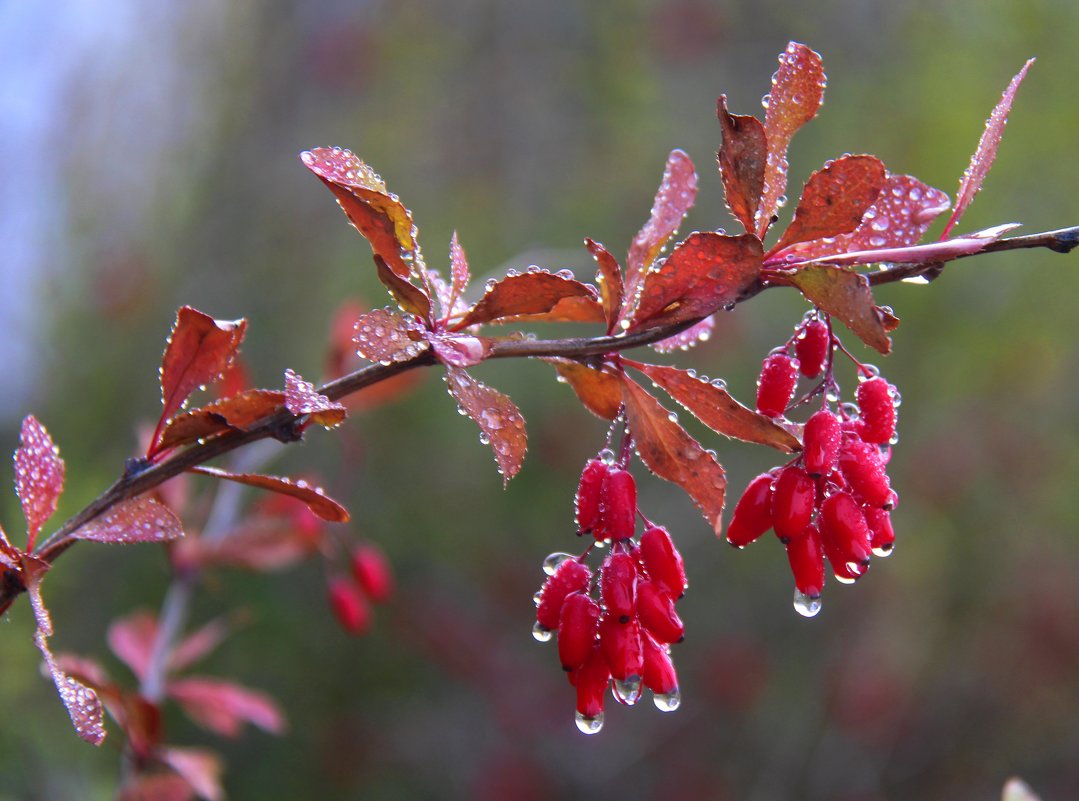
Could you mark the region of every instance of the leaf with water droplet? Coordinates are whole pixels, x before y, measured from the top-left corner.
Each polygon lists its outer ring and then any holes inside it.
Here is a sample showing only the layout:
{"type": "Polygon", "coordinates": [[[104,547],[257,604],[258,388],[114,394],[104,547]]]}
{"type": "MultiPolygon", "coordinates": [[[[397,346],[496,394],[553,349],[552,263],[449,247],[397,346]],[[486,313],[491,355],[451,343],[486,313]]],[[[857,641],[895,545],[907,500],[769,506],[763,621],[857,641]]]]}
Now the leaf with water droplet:
{"type": "Polygon", "coordinates": [[[619,413],[622,402],[621,383],[616,375],[603,368],[597,369],[573,360],[547,357],[543,360],[555,367],[558,373],[570,386],[586,409],[598,417],[612,421],[619,413]]]}
{"type": "Polygon", "coordinates": [[[825,79],[821,56],[801,43],[790,42],[780,61],[780,66],[773,78],[769,101],[767,105],[764,126],[768,149],[762,194],[757,219],[757,232],[763,238],[777,209],[779,199],[785,192],[787,180],[787,150],[794,133],[815,116],[822,102],[825,79]]]}
{"type": "Polygon", "coordinates": [[[374,362],[394,362],[410,360],[428,348],[429,344],[424,336],[424,331],[399,313],[390,309],[377,309],[359,314],[353,327],[352,339],[358,355],[374,362]]]}
{"type": "Polygon", "coordinates": [[[496,462],[503,477],[504,486],[519,472],[527,449],[527,439],[524,419],[517,407],[509,397],[476,380],[463,369],[451,367],[447,369],[447,389],[460,407],[480,428],[481,432],[488,437],[496,462]]]}
{"type": "Polygon", "coordinates": [[[331,498],[319,487],[312,486],[305,481],[261,474],[235,473],[209,466],[189,467],[189,471],[283,494],[301,500],[317,517],[330,522],[348,522],[350,518],[347,509],[331,498]]]}
{"type": "Polygon", "coordinates": [[[768,145],[763,125],[758,119],[752,116],[733,115],[728,112],[726,95],[721,95],[717,102],[717,114],[722,130],[722,143],[718,153],[718,162],[728,207],[733,215],[740,221],[747,233],[755,233],[755,216],[763,194],[768,145]]]}
{"type": "Polygon", "coordinates": [[[180,538],[184,534],[181,522],[168,507],[146,496],[141,496],[118,504],[74,531],[71,536],[76,539],[108,543],[164,542],[180,538]]]}
{"type": "Polygon", "coordinates": [[[312,421],[327,428],[332,428],[341,424],[347,415],[347,411],[344,406],[319,393],[311,383],[306,381],[291,369],[285,369],[285,407],[294,415],[309,415],[312,421]]]}
{"type": "Polygon", "coordinates": [[[431,345],[439,361],[449,366],[458,367],[469,367],[480,363],[486,359],[492,344],[492,340],[485,337],[479,337],[463,334],[447,334],[435,333],[430,336],[431,345]]]}
{"type": "Polygon", "coordinates": [[[777,252],[792,244],[827,237],[834,237],[854,231],[859,225],[866,211],[877,199],[885,182],[886,174],[883,163],[874,156],[860,155],[838,158],[812,174],[806,183],[791,223],[771,252],[777,252]]]}
{"type": "Polygon", "coordinates": [[[614,256],[601,244],[587,237],[584,244],[597,263],[597,277],[600,288],[603,311],[610,330],[617,318],[621,309],[624,293],[624,289],[621,268],[614,256]]]}
{"type": "Polygon", "coordinates": [[[429,322],[431,318],[431,300],[426,292],[409,281],[393,272],[381,256],[376,254],[374,258],[378,278],[388,290],[390,294],[403,310],[413,314],[429,322]]]}
{"type": "Polygon", "coordinates": [[[670,353],[676,350],[686,350],[710,338],[715,322],[714,315],[709,315],[688,328],[672,336],[650,345],[657,353],[670,353]]]}
{"type": "Polygon", "coordinates": [[[786,453],[792,453],[800,448],[800,443],[792,434],[773,420],[742,405],[722,387],[695,377],[688,372],[674,367],[639,363],[634,362],[630,365],[641,371],[668,393],[671,397],[708,427],[725,436],[772,447],[786,453]]]}
{"type": "Polygon", "coordinates": [[[1008,117],[1018,89],[1035,59],[1029,59],[1011,81],[986,122],[985,128],[970,163],[961,180],[953,212],[944,229],[942,239],[947,237],[952,229],[958,222],[980,189],[995,159],[1008,117]]]}
{"type": "Polygon", "coordinates": [[[492,285],[462,320],[454,326],[455,330],[482,323],[502,323],[523,320],[554,322],[604,322],[604,315],[595,291],[583,283],[541,270],[509,275],[492,285]]]}
{"type": "Polygon", "coordinates": [[[623,374],[623,394],[628,426],[633,436],[637,453],[648,468],[657,475],[682,487],[693,500],[718,537],[722,528],[722,519],[726,482],[725,472],[717,460],[677,423],[670,420],[666,409],[642,387],[623,374]]]}
{"type": "Polygon", "coordinates": [[[865,276],[844,268],[820,264],[803,266],[791,277],[791,281],[811,303],[839,319],[867,345],[886,355],[891,349],[891,341],[887,334],[883,318],[875,304],[868,280],[865,276]]]}
{"type": "MultiPolygon", "coordinates": [[[[28,538],[27,551],[32,550],[38,533],[43,525],[55,511],[64,484],[65,466],[57,448],[47,430],[34,416],[29,415],[21,423],[20,446],[14,453],[15,477],[15,489],[20,501],[27,524],[28,538]]],[[[10,545],[4,537],[4,543],[10,545]]]]}
{"type": "Polygon", "coordinates": [[[639,301],[629,331],[670,324],[706,316],[737,300],[740,294],[757,280],[761,269],[762,247],[759,239],[751,234],[729,236],[711,232],[695,232],[680,243],[658,268],[650,271],[645,277],[639,301]]]}
{"type": "Polygon", "coordinates": [[[278,703],[267,694],[225,680],[199,676],[172,680],[168,684],[167,693],[195,723],[208,730],[226,737],[235,738],[241,734],[244,724],[250,724],[274,734],[283,734],[286,728],[285,716],[278,703]]]}
{"type": "Polygon", "coordinates": [[[450,295],[451,301],[443,312],[447,314],[451,313],[454,300],[462,296],[470,281],[470,271],[466,255],[459,242],[457,232],[454,231],[451,238],[450,251],[451,275],[451,291],[450,295]]]}
{"type": "Polygon", "coordinates": [[[348,151],[337,148],[316,148],[301,155],[302,161],[331,191],[350,221],[369,242],[374,253],[382,258],[396,275],[407,279],[412,269],[410,265],[417,249],[416,230],[411,214],[396,197],[388,192],[385,184],[370,167],[348,151]]]}
{"type": "Polygon", "coordinates": [[[277,410],[285,402],[285,392],[263,389],[249,389],[219,401],[185,412],[174,417],[166,425],[160,441],[160,449],[166,449],[187,444],[226,431],[235,429],[246,430],[277,410]]]}

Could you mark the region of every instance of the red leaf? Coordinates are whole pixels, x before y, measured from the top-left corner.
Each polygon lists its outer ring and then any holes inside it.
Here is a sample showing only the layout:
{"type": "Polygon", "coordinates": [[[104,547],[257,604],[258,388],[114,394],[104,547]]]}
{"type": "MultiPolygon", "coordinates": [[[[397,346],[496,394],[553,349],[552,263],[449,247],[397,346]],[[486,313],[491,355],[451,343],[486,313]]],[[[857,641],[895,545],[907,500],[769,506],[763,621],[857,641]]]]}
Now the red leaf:
{"type": "Polygon", "coordinates": [[[660,266],[649,271],[645,279],[637,308],[633,314],[630,331],[674,323],[706,316],[735,301],[742,292],[757,280],[761,268],[762,250],[760,240],[750,233],[735,237],[710,232],[695,232],[681,242],[660,266]]]}
{"type": "Polygon", "coordinates": [[[718,537],[722,527],[722,513],[726,483],[725,472],[713,455],[706,450],[677,423],[670,419],[668,411],[644,389],[623,374],[623,395],[628,424],[633,436],[637,453],[653,473],[682,487],[693,500],[718,537]]]}
{"type": "Polygon", "coordinates": [[[153,773],[155,774],[140,774],[127,779],[121,787],[117,801],[191,801],[195,796],[194,791],[186,780],[177,774],[153,773]]]}
{"type": "Polygon", "coordinates": [[[788,164],[786,155],[790,140],[799,128],[815,116],[821,104],[826,81],[820,56],[804,45],[792,41],[779,58],[780,66],[772,79],[772,88],[767,98],[764,128],[767,140],[768,152],[761,203],[757,213],[757,232],[763,239],[777,208],[779,199],[786,189],[788,164]]]}
{"type": "Polygon", "coordinates": [[[891,351],[891,341],[886,332],[883,319],[876,307],[869,283],[865,276],[843,268],[826,265],[809,265],[799,269],[790,280],[811,303],[839,319],[866,344],[884,354],[891,351]]]}
{"type": "Polygon", "coordinates": [[[179,311],[164,353],[160,376],[163,404],[162,416],[148,451],[149,456],[160,450],[159,439],[165,422],[177,412],[195,389],[215,381],[229,366],[246,332],[247,320],[225,321],[217,320],[185,305],[179,311]]]}
{"type": "Polygon", "coordinates": [[[372,169],[349,151],[338,148],[318,148],[301,154],[301,160],[332,192],[350,221],[369,242],[375,255],[381,258],[396,275],[406,279],[410,274],[417,250],[415,226],[410,213],[400,202],[396,196],[389,193],[384,182],[372,169]]]}
{"type": "Polygon", "coordinates": [[[156,618],[151,612],[140,610],[112,622],[108,628],[106,637],[110,649],[131,671],[138,680],[142,681],[149,666],[152,651],[158,628],[156,618]]]}
{"type": "Polygon", "coordinates": [[[629,249],[625,283],[627,296],[633,297],[648,268],[652,265],[662,248],[677,230],[683,219],[695,202],[697,190],[697,176],[692,162],[686,153],[677,149],[671,152],[666,163],[663,177],[655,198],[649,219],[635,237],[629,249]]]}
{"type": "Polygon", "coordinates": [[[601,419],[613,420],[621,410],[622,398],[621,383],[618,376],[603,369],[597,369],[573,360],[556,358],[543,359],[556,368],[561,380],[568,383],[587,410],[601,419]]]}
{"type": "Polygon", "coordinates": [[[215,385],[216,395],[219,400],[229,399],[251,388],[252,383],[247,369],[242,358],[237,354],[222,374],[219,380],[215,385]]]}
{"type": "Polygon", "coordinates": [[[213,651],[230,633],[230,626],[220,617],[207,623],[184,638],[173,650],[168,659],[169,670],[176,671],[182,670],[199,661],[213,651]]]}
{"type": "Polygon", "coordinates": [[[527,316],[533,319],[543,319],[547,321],[572,321],[603,322],[604,318],[594,289],[573,279],[571,274],[556,274],[530,267],[528,272],[510,275],[488,287],[483,296],[453,329],[459,330],[475,324],[491,322],[507,322],[527,316]],[[556,311],[563,301],[569,301],[560,312],[556,311]]]}
{"type": "Polygon", "coordinates": [[[633,367],[643,372],[655,383],[664,389],[675,400],[708,427],[720,434],[741,440],[770,446],[789,454],[800,449],[800,442],[786,430],[771,419],[742,405],[729,394],[723,385],[708,382],[687,371],[673,367],[638,363],[632,363],[633,367]]]}
{"type": "Polygon", "coordinates": [[[302,480],[293,481],[287,478],[257,474],[238,474],[207,466],[189,467],[190,471],[255,487],[268,490],[296,498],[305,503],[312,512],[322,519],[331,522],[348,522],[350,518],[348,511],[336,501],[326,495],[321,488],[312,486],[302,480]]]}
{"type": "Polygon", "coordinates": [[[876,157],[861,155],[843,157],[827,163],[824,168],[812,174],[806,183],[791,223],[772,251],[775,252],[795,243],[846,234],[856,230],[866,211],[878,198],[886,176],[884,165],[876,157]]]}
{"type": "Polygon", "coordinates": [[[277,519],[273,520],[260,519],[248,521],[224,538],[210,542],[203,539],[192,541],[193,546],[183,553],[184,563],[201,566],[227,566],[261,572],[273,572],[287,568],[317,552],[322,544],[321,537],[310,536],[290,521],[277,519]]]}
{"type": "Polygon", "coordinates": [[[57,448],[48,432],[42,424],[31,415],[22,420],[19,447],[14,454],[15,472],[15,488],[27,523],[28,535],[27,551],[31,551],[41,527],[55,511],[64,483],[65,466],[57,448]]]}
{"type": "Polygon", "coordinates": [[[332,428],[341,424],[347,415],[347,411],[344,406],[331,400],[317,392],[313,384],[303,380],[299,375],[290,369],[285,370],[285,406],[294,415],[309,415],[312,421],[327,428],[332,428]]]}
{"type": "Polygon", "coordinates": [[[492,341],[487,338],[473,336],[465,334],[448,334],[436,333],[430,335],[429,339],[431,346],[440,362],[446,365],[456,367],[468,367],[480,363],[486,359],[491,347],[492,341]]]}
{"type": "Polygon", "coordinates": [[[379,309],[361,314],[354,324],[353,340],[358,355],[371,361],[386,364],[402,361],[407,361],[419,355],[429,346],[422,330],[400,314],[389,309],[379,309]]]}
{"type": "Polygon", "coordinates": [[[410,282],[393,272],[381,256],[376,254],[374,258],[377,270],[377,276],[403,311],[414,314],[425,320],[430,321],[431,313],[431,301],[427,293],[410,282]]]}
{"type": "Polygon", "coordinates": [[[466,255],[458,240],[457,232],[455,230],[451,238],[450,251],[451,277],[451,286],[449,300],[444,311],[447,314],[451,313],[456,300],[463,295],[470,281],[470,271],[466,255]]]}
{"type": "Polygon", "coordinates": [[[208,678],[195,677],[173,681],[168,684],[167,692],[196,723],[211,731],[227,737],[236,737],[241,733],[243,724],[248,723],[275,734],[282,734],[286,727],[284,715],[277,703],[266,694],[223,680],[208,678]]]}
{"type": "Polygon", "coordinates": [[[727,111],[726,96],[722,94],[717,101],[717,114],[722,130],[722,143],[718,153],[718,161],[727,204],[732,213],[742,224],[748,234],[756,231],[756,213],[763,193],[765,171],[768,153],[768,143],[762,123],[753,116],[732,115],[727,111]]]}
{"type": "Polygon", "coordinates": [[[947,237],[952,229],[959,221],[981,187],[995,159],[1011,107],[1018,89],[1035,59],[1029,59],[1018,73],[1012,80],[988,119],[976,150],[960,182],[957,198],[953,212],[944,229],[942,239],[947,237]]]}
{"type": "Polygon", "coordinates": [[[224,399],[175,416],[167,424],[160,438],[158,447],[162,450],[187,444],[232,429],[245,430],[272,413],[285,403],[285,392],[261,389],[249,389],[224,399]]]}
{"type": "Polygon", "coordinates": [[[707,341],[710,337],[715,324],[714,315],[710,315],[702,320],[677,334],[650,345],[657,353],[670,353],[676,350],[687,350],[697,344],[707,341]]]}
{"type": "Polygon", "coordinates": [[[503,477],[504,487],[520,468],[527,450],[527,439],[524,419],[516,406],[509,397],[474,379],[463,369],[448,367],[446,378],[448,389],[461,411],[469,416],[481,428],[481,441],[491,445],[499,472],[503,477]]]}
{"type": "Polygon", "coordinates": [[[919,242],[935,218],[950,208],[950,200],[946,193],[925,184],[913,177],[904,175],[888,175],[877,199],[866,211],[861,222],[854,231],[834,237],[799,243],[786,248],[783,255],[788,260],[809,260],[836,254],[882,248],[910,247],[919,242]]]}
{"type": "Polygon", "coordinates": [[[621,269],[616,259],[605,249],[603,245],[589,238],[585,238],[585,245],[597,263],[598,267],[596,278],[599,285],[604,315],[608,324],[608,330],[612,329],[621,308],[624,291],[621,269]]]}
{"type": "Polygon", "coordinates": [[[224,793],[220,780],[223,768],[220,758],[209,749],[169,747],[160,750],[158,757],[188,783],[198,796],[208,801],[222,801],[224,793]]]}
{"type": "Polygon", "coordinates": [[[184,533],[181,522],[169,508],[145,495],[122,502],[72,532],[71,538],[108,543],[164,542],[182,537],[184,533]]]}

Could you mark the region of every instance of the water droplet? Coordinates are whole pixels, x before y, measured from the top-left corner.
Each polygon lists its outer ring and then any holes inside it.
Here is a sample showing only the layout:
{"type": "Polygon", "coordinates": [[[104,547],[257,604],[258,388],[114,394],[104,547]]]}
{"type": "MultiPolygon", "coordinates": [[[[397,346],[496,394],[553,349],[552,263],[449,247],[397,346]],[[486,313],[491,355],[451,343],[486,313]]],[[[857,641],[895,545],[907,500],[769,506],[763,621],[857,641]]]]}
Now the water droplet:
{"type": "Polygon", "coordinates": [[[727,387],[727,383],[724,379],[720,378],[716,378],[709,383],[714,387],[718,389],[725,390],[727,387]]]}
{"type": "Polygon", "coordinates": [[[863,364],[858,375],[859,382],[863,382],[879,376],[880,374],[880,369],[876,365],[870,364],[863,364]]]}
{"type": "Polygon", "coordinates": [[[607,464],[612,466],[616,461],[616,455],[613,450],[606,448],[598,452],[597,458],[607,464]]]}
{"type": "Polygon", "coordinates": [[[640,676],[633,676],[623,680],[616,679],[612,681],[612,689],[614,696],[619,702],[629,706],[635,705],[640,698],[642,693],[642,680],[640,676]]]}
{"type": "Polygon", "coordinates": [[[668,415],[668,420],[673,423],[678,423],[678,415],[674,412],[670,412],[668,415]]]}
{"type": "Polygon", "coordinates": [[[894,544],[890,543],[889,544],[880,546],[872,549],[874,555],[881,558],[885,558],[891,555],[894,550],[894,544]]]}
{"type": "Polygon", "coordinates": [[[571,554],[562,552],[555,552],[548,555],[545,559],[542,567],[544,572],[548,575],[553,575],[559,566],[568,559],[574,558],[571,554]]]}
{"type": "Polygon", "coordinates": [[[539,642],[549,642],[552,637],[552,631],[544,627],[537,621],[532,628],[532,636],[539,642]]]}
{"type": "Polygon", "coordinates": [[[309,151],[305,151],[301,153],[301,159],[305,165],[312,165],[316,160],[314,154],[309,151]]]}
{"type": "Polygon", "coordinates": [[[812,617],[817,615],[823,606],[819,596],[815,597],[810,596],[803,593],[796,588],[794,591],[793,602],[794,609],[801,615],[805,617],[812,617]]]}
{"type": "Polygon", "coordinates": [[[671,712],[677,710],[680,706],[681,700],[680,691],[676,688],[669,693],[663,694],[655,694],[653,698],[654,704],[660,711],[667,712],[671,712]]]}
{"type": "Polygon", "coordinates": [[[834,386],[828,388],[825,395],[826,399],[829,403],[838,403],[840,395],[834,386]]]}
{"type": "Polygon", "coordinates": [[[595,716],[587,716],[583,715],[579,712],[575,712],[575,721],[578,728],[582,733],[589,735],[596,734],[603,729],[604,718],[602,711],[595,716]]]}

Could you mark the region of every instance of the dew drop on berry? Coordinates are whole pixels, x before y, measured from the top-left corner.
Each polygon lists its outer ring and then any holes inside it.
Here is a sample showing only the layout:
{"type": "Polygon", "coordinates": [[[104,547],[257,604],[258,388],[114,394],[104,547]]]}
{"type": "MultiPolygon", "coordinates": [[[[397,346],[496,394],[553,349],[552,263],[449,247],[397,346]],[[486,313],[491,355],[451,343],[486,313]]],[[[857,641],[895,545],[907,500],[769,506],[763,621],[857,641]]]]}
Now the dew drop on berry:
{"type": "Polygon", "coordinates": [[[640,698],[642,693],[642,679],[638,675],[624,680],[612,680],[612,691],[615,698],[621,703],[628,706],[634,706],[640,698]]]}
{"type": "Polygon", "coordinates": [[[552,631],[541,625],[540,623],[536,622],[532,628],[532,634],[535,640],[539,642],[549,642],[552,637],[552,631]]]}
{"type": "Polygon", "coordinates": [[[604,716],[602,712],[594,716],[586,716],[577,711],[575,714],[575,721],[578,728],[582,733],[589,735],[597,734],[602,730],[604,721],[604,716]]]}
{"type": "Polygon", "coordinates": [[[597,458],[609,465],[615,464],[617,458],[613,450],[606,448],[599,452],[597,458]]]}
{"type": "Polygon", "coordinates": [[[890,556],[894,550],[894,543],[889,543],[889,544],[873,548],[872,552],[875,556],[883,558],[890,556]]]}
{"type": "Polygon", "coordinates": [[[571,554],[560,552],[555,552],[548,555],[543,562],[543,570],[546,575],[553,575],[559,566],[568,559],[574,558],[571,554]]]}
{"type": "Polygon", "coordinates": [[[670,693],[660,694],[655,694],[653,698],[654,704],[660,711],[667,712],[675,711],[679,708],[681,701],[680,691],[676,689],[670,693]]]}
{"type": "Polygon", "coordinates": [[[793,605],[796,612],[805,617],[814,617],[821,611],[822,602],[819,596],[815,598],[805,594],[795,588],[793,599],[793,605]]]}

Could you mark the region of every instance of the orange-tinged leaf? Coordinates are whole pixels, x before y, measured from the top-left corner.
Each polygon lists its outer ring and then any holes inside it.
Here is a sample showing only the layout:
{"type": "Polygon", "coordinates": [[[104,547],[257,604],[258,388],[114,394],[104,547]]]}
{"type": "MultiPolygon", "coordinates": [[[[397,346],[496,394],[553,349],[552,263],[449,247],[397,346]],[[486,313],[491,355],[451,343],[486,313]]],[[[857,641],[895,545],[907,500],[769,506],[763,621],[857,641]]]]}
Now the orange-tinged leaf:
{"type": "Polygon", "coordinates": [[[756,229],[756,214],[764,190],[764,178],[768,152],[768,144],[763,125],[758,119],[752,116],[733,115],[728,112],[726,95],[721,95],[717,102],[717,114],[722,130],[722,143],[717,156],[727,204],[731,212],[741,223],[747,233],[754,233],[756,229]]]}
{"type": "Polygon", "coordinates": [[[233,473],[217,468],[205,466],[189,467],[190,471],[213,477],[232,481],[254,487],[268,490],[296,498],[305,503],[312,512],[322,519],[331,522],[348,522],[350,518],[347,509],[327,495],[322,488],[313,486],[303,480],[294,480],[282,477],[259,474],[233,473]]]}
{"type": "Polygon", "coordinates": [[[752,234],[729,236],[713,232],[695,232],[677,246],[664,262],[649,272],[645,278],[638,305],[629,330],[665,325],[706,316],[737,300],[740,294],[757,280],[761,269],[762,251],[760,240],[752,234]]]}
{"type": "Polygon", "coordinates": [[[869,282],[865,276],[844,268],[820,264],[801,267],[790,279],[809,301],[840,320],[867,345],[886,355],[891,349],[891,341],[886,332],[883,317],[875,305],[869,282]]]}
{"type": "Polygon", "coordinates": [[[172,418],[166,426],[160,439],[160,448],[165,449],[182,445],[232,429],[245,430],[272,413],[285,402],[285,393],[279,391],[262,389],[249,389],[219,401],[180,414],[172,418]]]}
{"type": "Polygon", "coordinates": [[[394,272],[380,255],[375,254],[374,258],[378,277],[402,310],[429,321],[431,316],[431,301],[426,292],[394,272]]]}
{"type": "Polygon", "coordinates": [[[416,229],[410,213],[393,194],[389,193],[384,182],[371,168],[348,150],[339,148],[318,148],[301,154],[301,161],[330,189],[348,218],[356,228],[370,243],[374,254],[382,258],[396,275],[406,278],[411,274],[416,248],[416,229]]]}
{"type": "Polygon", "coordinates": [[[557,358],[549,358],[544,360],[554,366],[559,375],[573,390],[586,409],[601,419],[613,420],[621,409],[622,395],[621,383],[618,376],[604,369],[597,369],[573,360],[557,358]]]}
{"type": "Polygon", "coordinates": [[[662,248],[678,229],[683,219],[695,202],[697,191],[697,177],[693,163],[684,151],[676,149],[670,153],[660,185],[655,196],[649,219],[634,238],[628,252],[625,284],[627,296],[633,297],[647,270],[658,256],[662,248]]]}
{"type": "Polygon", "coordinates": [[[637,453],[648,468],[657,475],[682,487],[696,504],[718,537],[721,532],[726,480],[725,472],[712,454],[707,451],[676,422],[672,420],[668,411],[642,387],[623,375],[623,395],[628,426],[633,436],[637,453]]]}
{"type": "Polygon", "coordinates": [[[821,170],[814,172],[806,183],[791,223],[772,251],[777,251],[796,243],[850,233],[858,227],[866,211],[877,199],[885,182],[886,172],[883,164],[876,157],[864,155],[842,157],[826,164],[821,170]]]}
{"type": "Polygon", "coordinates": [[[633,367],[640,370],[665,391],[678,403],[711,429],[728,437],[770,446],[786,453],[792,453],[800,448],[800,442],[791,434],[773,420],[742,405],[730,395],[722,384],[708,382],[687,371],[668,366],[633,363],[633,367]]]}
{"type": "Polygon", "coordinates": [[[578,309],[571,317],[562,317],[562,321],[582,321],[579,311],[583,306],[572,301],[579,298],[585,298],[588,321],[603,321],[603,316],[594,289],[575,280],[571,274],[557,274],[533,268],[527,272],[508,276],[489,286],[484,295],[454,328],[458,330],[476,324],[492,322],[504,322],[528,316],[533,319],[540,317],[552,321],[550,315],[565,301],[571,301],[564,309],[578,309]]]}
{"type": "Polygon", "coordinates": [[[275,734],[283,733],[286,727],[285,716],[278,704],[267,694],[224,680],[204,677],[190,677],[169,682],[167,692],[193,721],[205,728],[223,736],[234,738],[240,735],[245,723],[275,734]]]}
{"type": "Polygon", "coordinates": [[[168,507],[146,496],[140,496],[118,504],[74,531],[70,536],[77,539],[107,543],[123,544],[145,542],[159,543],[177,539],[185,535],[180,520],[168,507]]]}
{"type": "Polygon", "coordinates": [[[313,384],[304,380],[296,373],[290,369],[285,370],[285,407],[294,415],[309,415],[312,421],[327,428],[332,428],[341,424],[347,415],[346,407],[317,392],[313,384]]]}
{"type": "Polygon", "coordinates": [[[779,200],[786,190],[788,164],[786,154],[791,139],[798,129],[815,116],[821,104],[826,80],[820,55],[802,44],[791,42],[779,58],[780,65],[772,80],[772,87],[767,99],[764,127],[768,149],[762,197],[757,214],[757,232],[763,238],[777,209],[779,200]]]}
{"type": "MultiPolygon", "coordinates": [[[[28,537],[27,551],[32,550],[38,533],[43,525],[55,511],[64,484],[65,466],[57,448],[45,427],[31,414],[22,421],[20,436],[20,446],[14,454],[15,476],[15,488],[27,523],[28,537]]],[[[1,532],[0,539],[7,543],[1,532]]]]}
{"type": "Polygon", "coordinates": [[[1011,81],[988,119],[976,150],[960,182],[957,198],[953,212],[942,234],[942,238],[947,237],[952,229],[958,222],[980,189],[995,159],[1008,117],[1018,89],[1035,59],[1029,59],[1011,81]]]}
{"type": "Polygon", "coordinates": [[[621,268],[614,256],[601,244],[589,238],[585,238],[585,245],[597,263],[597,280],[600,290],[603,310],[608,326],[608,331],[612,328],[621,308],[624,290],[621,268]]]}
{"type": "Polygon", "coordinates": [[[446,379],[449,392],[456,401],[460,410],[476,422],[481,431],[481,440],[490,445],[505,486],[520,469],[527,449],[527,438],[524,419],[517,407],[509,397],[476,380],[463,369],[448,366],[446,379]]]}
{"type": "Polygon", "coordinates": [[[373,362],[388,363],[410,360],[428,348],[428,343],[423,337],[423,331],[399,313],[389,309],[378,309],[360,314],[355,323],[352,339],[356,347],[356,354],[373,362]]]}

